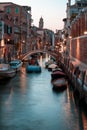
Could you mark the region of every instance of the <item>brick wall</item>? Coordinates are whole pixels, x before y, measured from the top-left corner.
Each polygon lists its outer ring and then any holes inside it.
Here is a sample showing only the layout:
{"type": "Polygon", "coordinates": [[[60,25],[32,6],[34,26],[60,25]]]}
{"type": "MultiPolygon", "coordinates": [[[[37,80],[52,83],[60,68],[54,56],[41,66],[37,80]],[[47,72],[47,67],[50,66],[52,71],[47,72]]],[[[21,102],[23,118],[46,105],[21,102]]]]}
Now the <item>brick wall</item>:
{"type": "Polygon", "coordinates": [[[71,25],[71,34],[72,38],[70,44],[71,42],[70,47],[70,52],[71,56],[72,56],[78,60],[79,60],[84,63],[87,64],[87,34],[85,36],[84,32],[86,32],[87,33],[87,9],[86,9],[80,13],[74,20],[71,25]]]}
{"type": "Polygon", "coordinates": [[[77,59],[86,64],[87,64],[87,37],[80,37],[72,39],[71,44],[71,56],[72,56],[77,59]]]}
{"type": "Polygon", "coordinates": [[[84,35],[84,32],[87,31],[87,12],[83,13],[81,13],[80,16],[78,16],[73,22],[72,20],[71,31],[72,38],[73,38],[84,35]]]}

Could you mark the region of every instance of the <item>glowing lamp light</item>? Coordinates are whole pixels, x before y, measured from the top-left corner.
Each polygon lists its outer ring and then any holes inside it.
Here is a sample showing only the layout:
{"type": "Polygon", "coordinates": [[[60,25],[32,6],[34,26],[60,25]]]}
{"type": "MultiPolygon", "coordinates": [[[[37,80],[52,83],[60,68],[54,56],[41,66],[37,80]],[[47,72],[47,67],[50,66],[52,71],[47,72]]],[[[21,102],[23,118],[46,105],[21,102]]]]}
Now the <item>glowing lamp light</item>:
{"type": "Polygon", "coordinates": [[[66,51],[66,46],[64,46],[64,51],[66,51]]]}
{"type": "Polygon", "coordinates": [[[87,35],[87,31],[84,31],[84,34],[87,35]]]}
{"type": "Polygon", "coordinates": [[[11,39],[6,40],[9,42],[10,40],[11,39]]]}
{"type": "Polygon", "coordinates": [[[25,43],[25,40],[21,41],[24,43],[25,43]]]}
{"type": "Polygon", "coordinates": [[[72,37],[73,36],[69,36],[70,40],[72,37]]]}
{"type": "Polygon", "coordinates": [[[4,39],[2,39],[1,42],[1,47],[4,47],[5,46],[4,41],[4,39]]]}

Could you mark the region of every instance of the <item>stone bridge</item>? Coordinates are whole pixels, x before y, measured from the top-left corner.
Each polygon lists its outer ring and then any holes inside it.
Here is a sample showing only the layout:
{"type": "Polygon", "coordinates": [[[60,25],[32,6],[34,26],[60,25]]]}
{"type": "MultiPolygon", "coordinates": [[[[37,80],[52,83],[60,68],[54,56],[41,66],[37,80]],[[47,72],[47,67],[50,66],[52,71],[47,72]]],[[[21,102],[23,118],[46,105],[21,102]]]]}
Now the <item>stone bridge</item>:
{"type": "Polygon", "coordinates": [[[20,58],[22,61],[28,57],[29,56],[33,54],[40,53],[47,53],[55,58],[57,58],[58,54],[52,51],[44,50],[33,50],[31,51],[30,51],[20,56],[20,58]]]}

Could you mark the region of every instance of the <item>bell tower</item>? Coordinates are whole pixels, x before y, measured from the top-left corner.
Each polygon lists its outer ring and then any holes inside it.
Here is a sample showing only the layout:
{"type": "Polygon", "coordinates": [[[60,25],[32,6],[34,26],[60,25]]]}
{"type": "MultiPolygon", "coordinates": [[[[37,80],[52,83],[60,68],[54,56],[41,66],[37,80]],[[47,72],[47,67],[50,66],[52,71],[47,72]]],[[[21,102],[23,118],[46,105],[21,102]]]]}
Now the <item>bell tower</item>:
{"type": "Polygon", "coordinates": [[[43,19],[41,16],[39,23],[39,28],[43,29],[44,24],[43,19]]]}

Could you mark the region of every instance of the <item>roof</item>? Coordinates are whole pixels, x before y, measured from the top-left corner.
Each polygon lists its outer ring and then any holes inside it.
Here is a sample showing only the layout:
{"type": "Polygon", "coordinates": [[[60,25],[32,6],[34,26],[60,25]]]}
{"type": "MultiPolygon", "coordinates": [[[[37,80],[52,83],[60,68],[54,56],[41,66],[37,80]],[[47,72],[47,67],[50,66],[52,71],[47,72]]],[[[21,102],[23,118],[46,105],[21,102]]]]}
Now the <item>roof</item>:
{"type": "Polygon", "coordinates": [[[4,11],[4,8],[7,6],[14,4],[15,3],[9,2],[0,2],[0,10],[4,11]]]}

